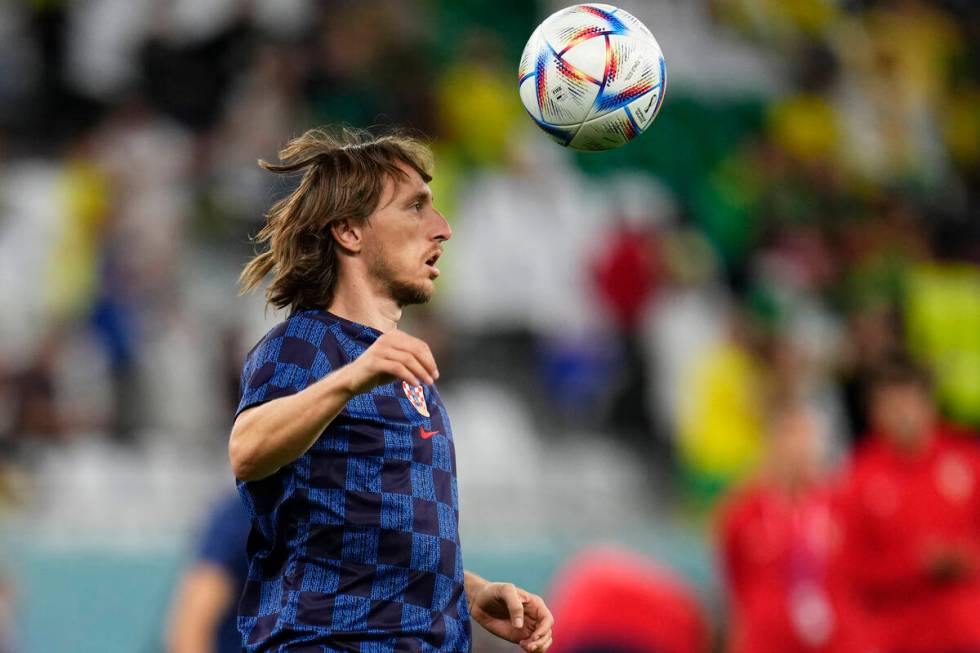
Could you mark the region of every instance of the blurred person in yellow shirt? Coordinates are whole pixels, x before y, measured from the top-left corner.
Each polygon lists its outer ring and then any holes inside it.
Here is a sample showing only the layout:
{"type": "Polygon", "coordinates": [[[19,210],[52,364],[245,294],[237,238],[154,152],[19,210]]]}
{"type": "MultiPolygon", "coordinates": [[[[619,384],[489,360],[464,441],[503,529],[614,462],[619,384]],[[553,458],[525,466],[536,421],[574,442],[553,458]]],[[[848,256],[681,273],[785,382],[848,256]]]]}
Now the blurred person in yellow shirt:
{"type": "Polygon", "coordinates": [[[764,371],[753,352],[751,327],[744,316],[730,317],[729,336],[704,353],[691,375],[683,395],[687,397],[679,415],[679,454],[689,487],[698,503],[712,500],[720,492],[756,468],[762,456],[764,415],[763,411],[764,371]]]}

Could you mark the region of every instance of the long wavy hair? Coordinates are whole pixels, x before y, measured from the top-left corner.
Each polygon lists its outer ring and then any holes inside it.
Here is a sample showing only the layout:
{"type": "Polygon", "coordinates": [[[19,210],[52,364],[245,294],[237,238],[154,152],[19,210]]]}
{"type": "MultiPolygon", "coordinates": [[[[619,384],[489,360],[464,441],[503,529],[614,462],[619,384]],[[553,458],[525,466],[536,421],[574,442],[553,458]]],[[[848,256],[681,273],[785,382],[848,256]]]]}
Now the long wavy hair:
{"type": "Polygon", "coordinates": [[[278,309],[288,308],[292,311],[314,308],[327,308],[333,299],[338,279],[338,246],[331,232],[332,222],[344,219],[362,225],[377,208],[386,179],[396,180],[406,175],[397,164],[401,163],[416,169],[426,182],[431,180],[433,158],[429,147],[418,138],[397,132],[376,135],[369,131],[347,128],[332,129],[314,128],[290,141],[279,153],[280,162],[275,164],[259,160],[260,167],[278,174],[303,174],[299,184],[288,196],[274,204],[266,214],[266,224],[251,241],[264,249],[253,257],[242,271],[239,281],[242,294],[255,289],[270,274],[271,280],[266,290],[266,301],[278,309]]]}

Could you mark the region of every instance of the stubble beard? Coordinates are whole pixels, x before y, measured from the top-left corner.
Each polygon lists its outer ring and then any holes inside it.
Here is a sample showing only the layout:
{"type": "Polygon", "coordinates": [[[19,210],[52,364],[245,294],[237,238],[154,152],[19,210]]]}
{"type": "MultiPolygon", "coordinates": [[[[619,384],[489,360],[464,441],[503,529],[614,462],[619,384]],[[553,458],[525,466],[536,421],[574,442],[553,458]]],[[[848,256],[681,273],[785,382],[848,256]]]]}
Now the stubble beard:
{"type": "Polygon", "coordinates": [[[431,299],[432,291],[424,285],[403,281],[396,278],[395,272],[390,265],[383,250],[372,261],[369,267],[369,271],[372,276],[381,286],[389,297],[400,307],[426,303],[431,299]]]}

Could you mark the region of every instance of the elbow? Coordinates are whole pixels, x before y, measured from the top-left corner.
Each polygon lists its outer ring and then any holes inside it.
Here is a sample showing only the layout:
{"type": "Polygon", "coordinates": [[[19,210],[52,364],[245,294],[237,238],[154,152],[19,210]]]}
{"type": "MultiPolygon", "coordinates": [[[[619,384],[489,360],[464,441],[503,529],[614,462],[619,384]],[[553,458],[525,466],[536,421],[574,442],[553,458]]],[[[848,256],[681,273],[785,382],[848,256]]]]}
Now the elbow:
{"type": "Polygon", "coordinates": [[[254,446],[250,446],[246,439],[242,435],[237,428],[233,428],[229,442],[228,451],[231,469],[236,479],[247,482],[261,479],[265,476],[260,473],[259,464],[254,446]]]}
{"type": "Polygon", "coordinates": [[[231,470],[236,479],[241,480],[245,480],[250,471],[251,466],[240,439],[236,439],[234,431],[229,442],[228,451],[231,470]]]}

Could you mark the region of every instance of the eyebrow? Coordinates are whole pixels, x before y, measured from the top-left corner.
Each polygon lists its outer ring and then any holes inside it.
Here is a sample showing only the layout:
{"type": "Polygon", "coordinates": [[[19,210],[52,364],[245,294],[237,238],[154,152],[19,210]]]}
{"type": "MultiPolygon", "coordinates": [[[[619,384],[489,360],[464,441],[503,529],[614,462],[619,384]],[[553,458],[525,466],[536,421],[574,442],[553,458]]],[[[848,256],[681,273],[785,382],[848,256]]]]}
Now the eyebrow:
{"type": "Polygon", "coordinates": [[[405,206],[410,206],[417,201],[432,200],[433,197],[431,191],[427,189],[415,192],[409,197],[405,200],[405,206]]]}

